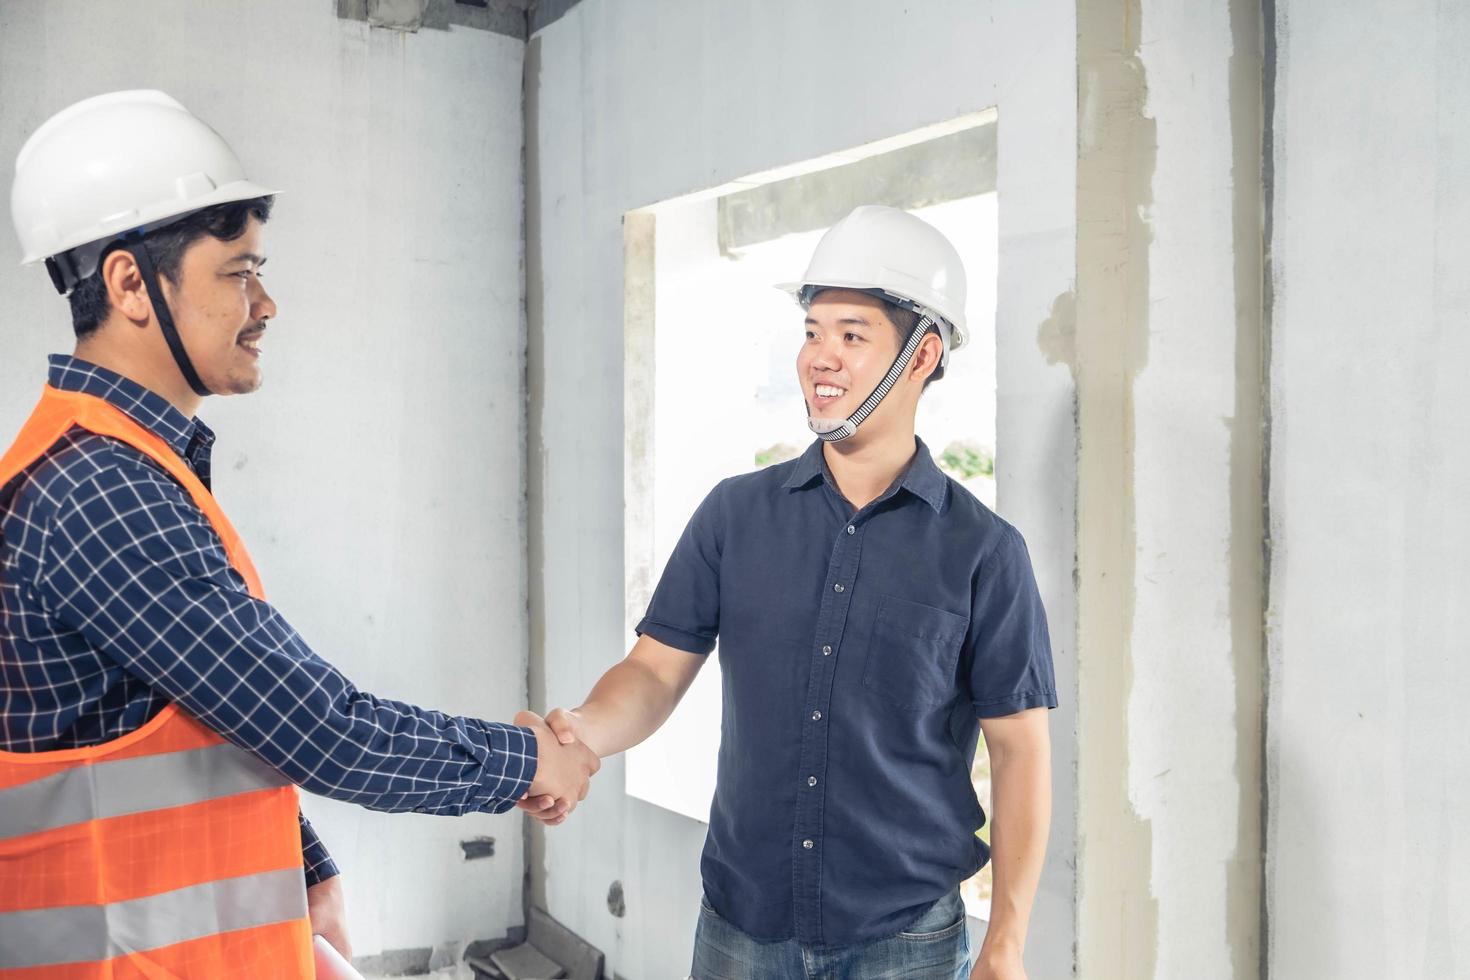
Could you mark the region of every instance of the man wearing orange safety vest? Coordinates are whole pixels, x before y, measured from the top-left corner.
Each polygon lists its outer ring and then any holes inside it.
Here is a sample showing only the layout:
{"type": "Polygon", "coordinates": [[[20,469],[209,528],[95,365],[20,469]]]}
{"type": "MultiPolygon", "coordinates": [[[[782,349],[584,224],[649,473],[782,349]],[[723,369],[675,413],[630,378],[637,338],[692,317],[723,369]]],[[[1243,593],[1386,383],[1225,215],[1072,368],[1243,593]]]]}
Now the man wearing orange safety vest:
{"type": "Polygon", "coordinates": [[[236,156],[219,135],[162,92],[130,91],[91,98],[59,112],[33,134],[18,155],[10,208],[27,264],[44,260],[58,291],[69,298],[77,344],[73,356],[54,356],[40,402],[0,462],[0,978],[311,977],[313,932],[350,956],[336,866],[298,809],[296,787],[381,810],[452,814],[506,810],[528,794],[564,810],[583,796],[598,760],[583,746],[562,746],[537,717],[523,712],[515,726],[453,716],[366,694],[310,650],[265,596],[247,551],[210,491],[212,432],[194,415],[205,396],[249,393],[260,386],[259,344],[277,307],[259,281],[273,192],[248,180],[236,156]]]}

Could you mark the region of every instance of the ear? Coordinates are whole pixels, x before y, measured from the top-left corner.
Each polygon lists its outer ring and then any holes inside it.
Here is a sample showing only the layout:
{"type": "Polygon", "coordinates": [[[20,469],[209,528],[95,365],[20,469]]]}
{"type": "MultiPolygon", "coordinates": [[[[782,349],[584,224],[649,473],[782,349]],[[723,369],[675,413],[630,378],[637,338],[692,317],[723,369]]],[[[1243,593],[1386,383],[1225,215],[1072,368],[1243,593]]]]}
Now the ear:
{"type": "Polygon", "coordinates": [[[136,325],[146,325],[151,318],[153,310],[142,275],[135,259],[125,248],[119,248],[108,254],[102,262],[100,274],[106,288],[111,308],[136,325]]]}
{"type": "Polygon", "coordinates": [[[937,333],[931,330],[926,335],[911,360],[908,370],[909,377],[921,384],[929,378],[939,366],[943,353],[943,342],[937,333]]]}

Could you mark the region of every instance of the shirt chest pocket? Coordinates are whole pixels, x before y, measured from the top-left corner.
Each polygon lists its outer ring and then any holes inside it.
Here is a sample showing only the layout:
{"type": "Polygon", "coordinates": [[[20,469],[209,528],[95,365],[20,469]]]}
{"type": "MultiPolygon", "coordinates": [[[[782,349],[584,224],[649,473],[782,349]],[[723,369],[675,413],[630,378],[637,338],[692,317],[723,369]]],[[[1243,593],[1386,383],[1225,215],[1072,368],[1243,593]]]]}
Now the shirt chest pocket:
{"type": "Polygon", "coordinates": [[[865,687],[879,697],[897,706],[912,709],[932,708],[947,702],[955,694],[955,673],[960,650],[968,625],[968,618],[924,604],[891,596],[882,596],[878,606],[863,678],[865,687]]]}

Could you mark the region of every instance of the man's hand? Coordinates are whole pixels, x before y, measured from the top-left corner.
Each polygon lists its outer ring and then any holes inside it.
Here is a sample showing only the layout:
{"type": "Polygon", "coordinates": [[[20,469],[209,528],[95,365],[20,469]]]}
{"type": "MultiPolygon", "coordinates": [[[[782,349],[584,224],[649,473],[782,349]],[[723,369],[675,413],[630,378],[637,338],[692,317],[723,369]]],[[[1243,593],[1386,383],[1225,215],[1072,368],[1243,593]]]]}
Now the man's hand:
{"type": "Polygon", "coordinates": [[[308,915],[312,934],[321,936],[345,958],[350,961],[352,952],[346,924],[345,906],[340,874],[334,876],[307,888],[308,915]]]}
{"type": "Polygon", "coordinates": [[[574,740],[566,741],[549,727],[541,717],[530,711],[522,711],[513,718],[514,724],[530,728],[536,733],[538,758],[537,771],[527,796],[518,803],[519,807],[546,824],[555,825],[564,821],[566,817],[587,794],[590,777],[600,769],[600,761],[592,749],[574,740]]]}
{"type": "MultiPolygon", "coordinates": [[[[553,710],[545,717],[545,725],[553,731],[560,745],[568,746],[579,743],[590,749],[583,737],[584,725],[581,718],[573,711],[558,708],[553,710]]],[[[555,826],[563,822],[571,808],[550,795],[527,795],[517,806],[542,823],[555,826]]],[[[538,718],[532,712],[522,712],[529,718],[538,718]]]]}
{"type": "Polygon", "coordinates": [[[971,974],[971,980],[1026,980],[1021,950],[1013,947],[998,951],[992,950],[987,946],[983,945],[971,974]]]}
{"type": "Polygon", "coordinates": [[[561,744],[568,745],[579,741],[595,752],[596,748],[588,743],[586,736],[586,726],[581,716],[574,710],[558,708],[548,713],[545,720],[547,725],[557,736],[561,744]]]}

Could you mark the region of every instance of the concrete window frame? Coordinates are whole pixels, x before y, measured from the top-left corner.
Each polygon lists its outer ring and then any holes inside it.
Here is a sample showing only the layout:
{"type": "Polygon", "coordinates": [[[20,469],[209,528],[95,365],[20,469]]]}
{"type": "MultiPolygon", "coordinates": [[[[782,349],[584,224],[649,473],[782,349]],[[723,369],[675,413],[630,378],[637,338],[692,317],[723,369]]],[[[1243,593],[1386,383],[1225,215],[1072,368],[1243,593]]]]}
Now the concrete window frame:
{"type": "MultiPolygon", "coordinates": [[[[995,192],[998,111],[991,108],[850,149],[764,172],[626,212],[623,216],[624,268],[624,620],[629,635],[644,613],[660,574],[654,540],[654,489],[657,273],[659,220],[689,205],[714,199],[718,209],[717,232],[720,251],[726,254],[782,235],[826,228],[860,203],[875,203],[915,209],[995,192]]],[[[686,760],[691,752],[707,760],[712,775],[719,736],[719,713],[704,711],[697,724],[679,723],[690,697],[671,720],[680,738],[656,736],[627,753],[627,794],[697,820],[706,820],[708,801],[691,800],[688,785],[669,790],[674,754],[686,760]],[[686,744],[692,732],[699,745],[686,744]]],[[[705,669],[696,684],[718,684],[718,671],[705,669]]]]}

